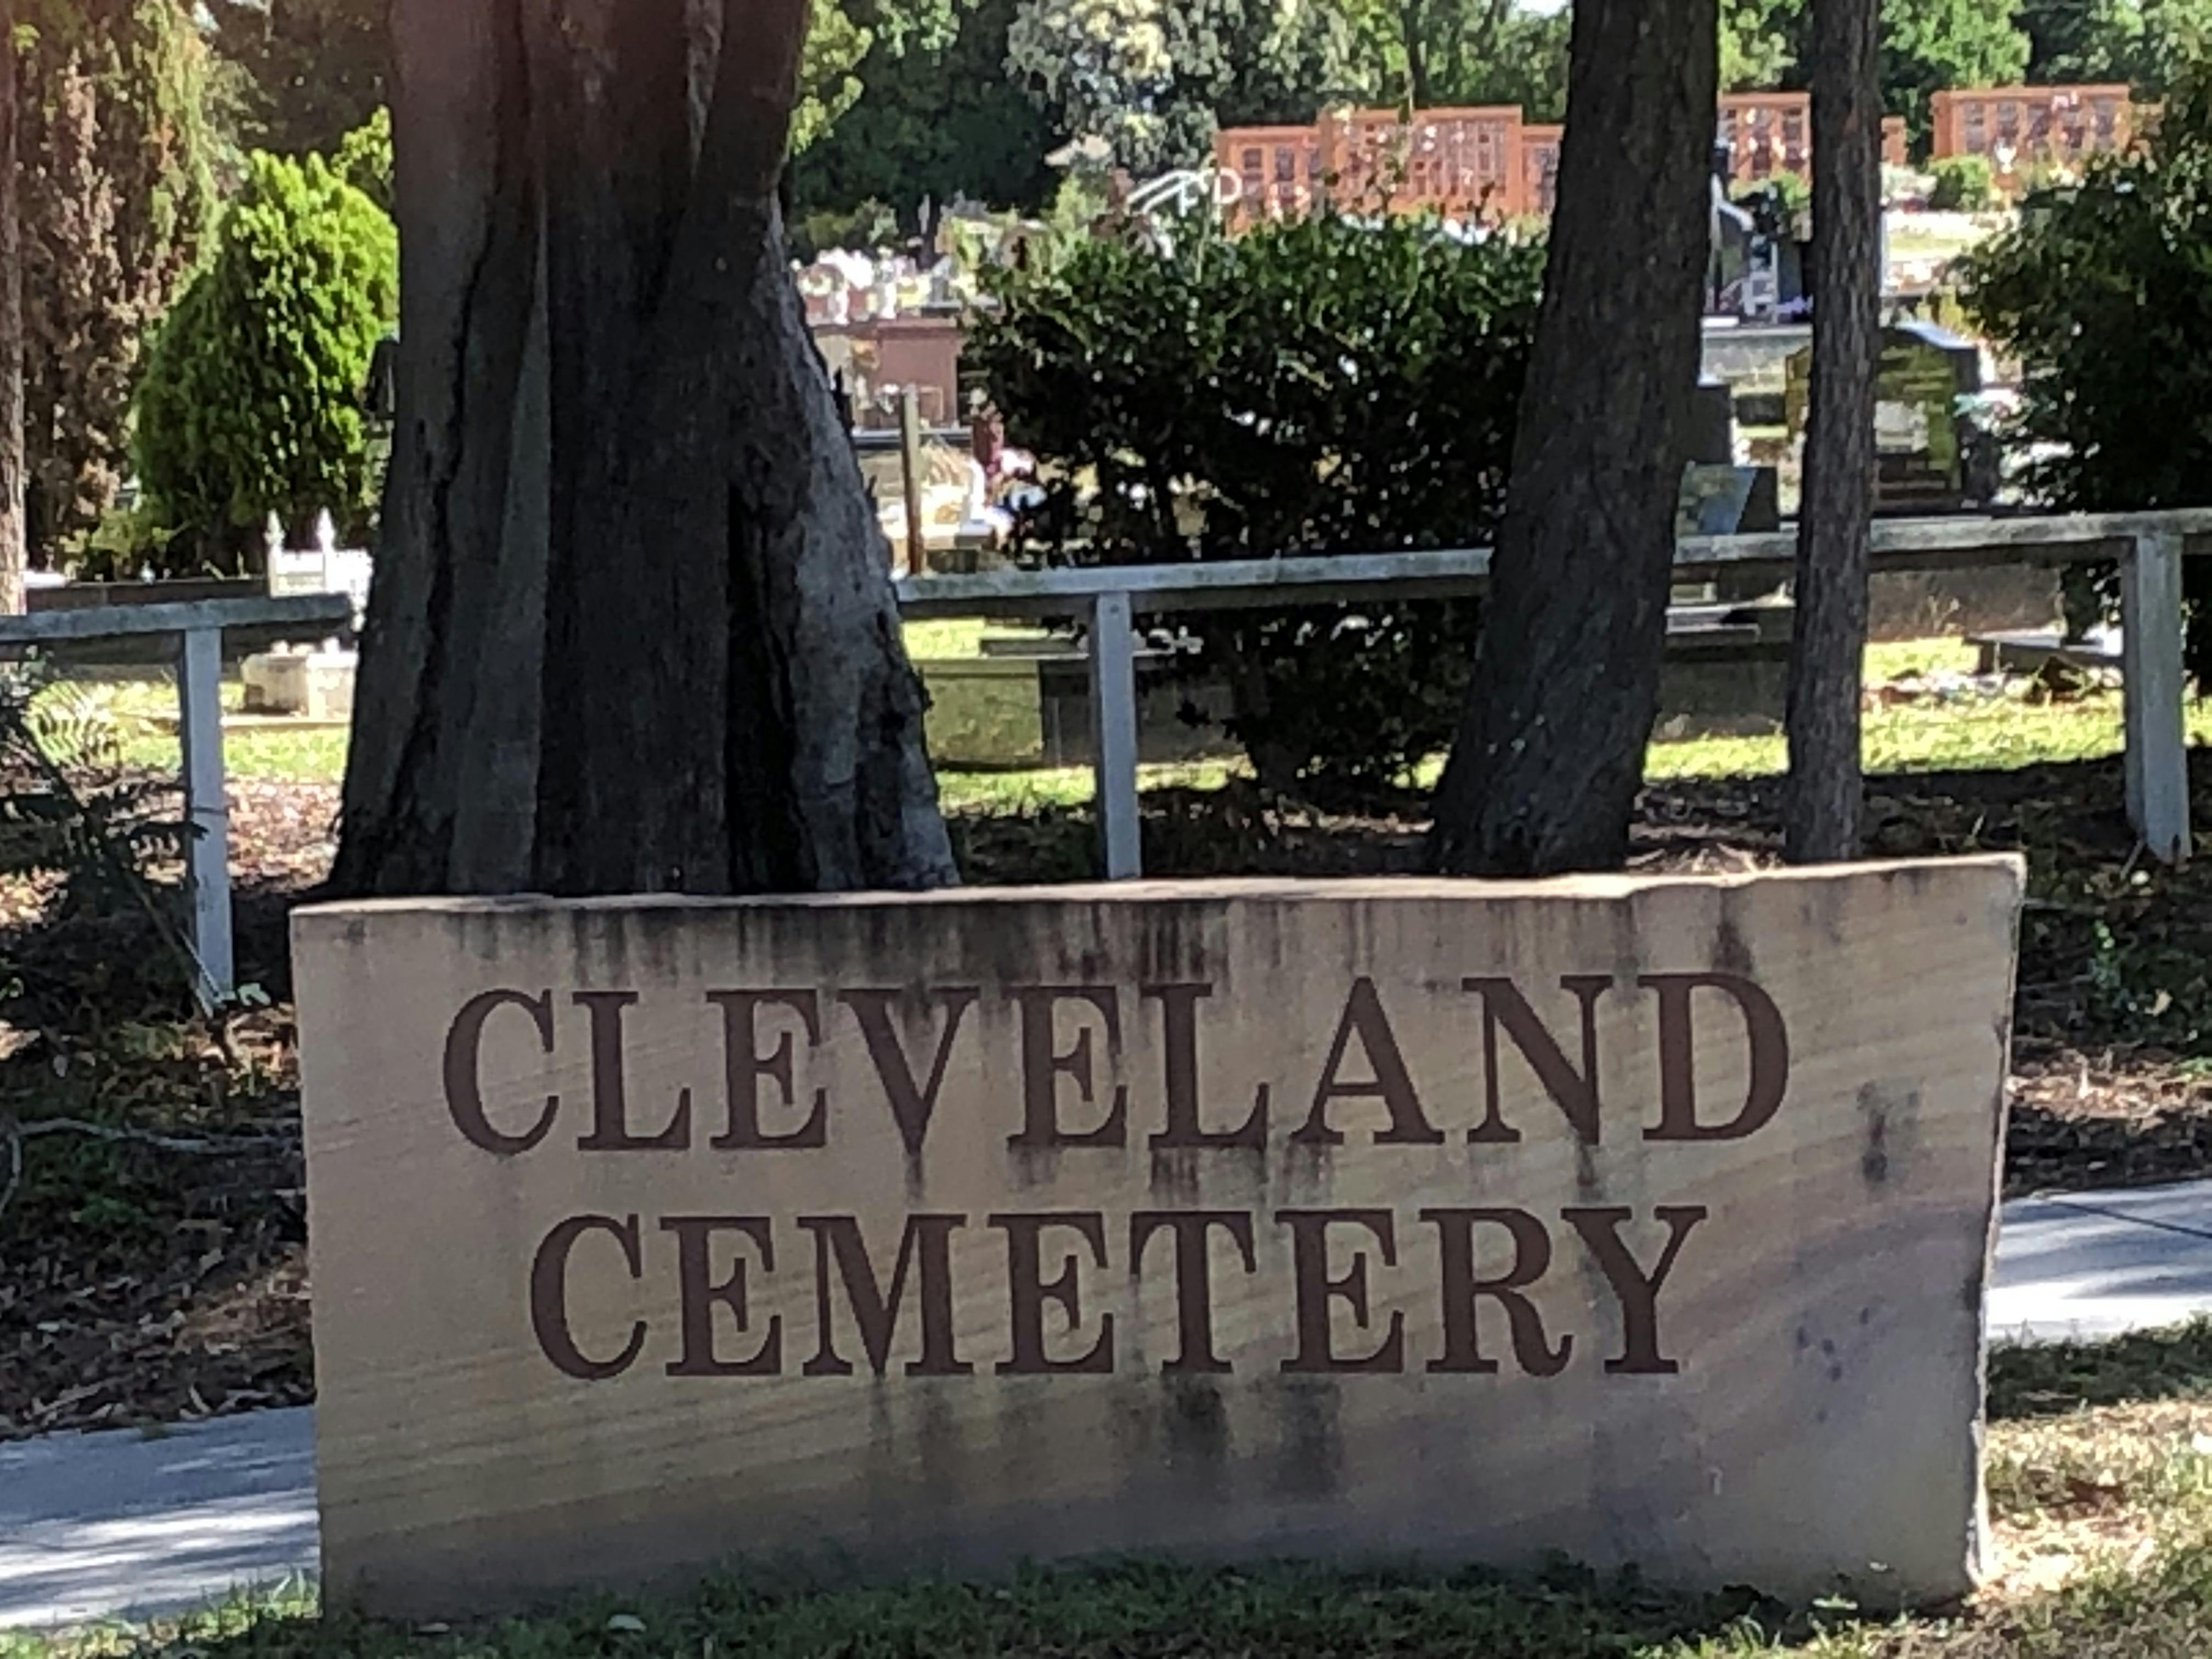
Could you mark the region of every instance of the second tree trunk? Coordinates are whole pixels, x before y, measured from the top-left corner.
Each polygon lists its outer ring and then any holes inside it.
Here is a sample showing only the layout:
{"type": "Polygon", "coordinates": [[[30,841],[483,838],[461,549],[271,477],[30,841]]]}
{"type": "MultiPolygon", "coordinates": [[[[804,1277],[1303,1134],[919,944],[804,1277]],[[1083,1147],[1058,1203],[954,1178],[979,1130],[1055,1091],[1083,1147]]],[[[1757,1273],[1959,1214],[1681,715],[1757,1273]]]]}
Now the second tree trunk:
{"type": "Polygon", "coordinates": [[[1711,0],[1578,0],[1574,9],[1568,112],[1541,311],[1517,427],[1511,479],[1466,714],[1437,795],[1431,857],[1445,872],[1515,876],[1617,866],[1625,860],[1646,746],[1655,720],[1690,406],[1700,368],[1702,289],[1708,256],[1717,80],[1716,9],[1711,0]]]}
{"type": "Polygon", "coordinates": [[[1814,292],[1813,358],[1788,699],[1789,772],[1784,810],[1786,852],[1794,862],[1849,860],[1859,851],[1863,792],[1860,714],[1869,600],[1869,537],[1875,474],[1874,389],[1879,342],[1881,204],[1878,0],[1815,0],[1813,90],[1814,292]]]}

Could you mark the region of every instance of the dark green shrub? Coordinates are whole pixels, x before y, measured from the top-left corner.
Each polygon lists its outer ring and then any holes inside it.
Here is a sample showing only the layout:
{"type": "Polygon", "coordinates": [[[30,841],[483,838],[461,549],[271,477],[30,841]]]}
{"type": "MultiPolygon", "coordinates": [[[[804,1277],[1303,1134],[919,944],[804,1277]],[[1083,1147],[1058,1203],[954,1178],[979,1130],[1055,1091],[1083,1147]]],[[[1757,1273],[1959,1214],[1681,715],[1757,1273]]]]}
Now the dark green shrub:
{"type": "Polygon", "coordinates": [[[1927,203],[1931,209],[1948,211],[1984,212],[1994,206],[1996,198],[1994,173],[1988,159],[1977,154],[1937,158],[1929,166],[1933,182],[1927,203]]]}
{"type": "Polygon", "coordinates": [[[847,250],[871,252],[897,246],[902,240],[896,214],[881,201],[871,200],[849,211],[822,210],[801,213],[791,226],[791,243],[794,257],[810,260],[827,252],[847,250]]]}
{"type": "MultiPolygon", "coordinates": [[[[1175,226],[1166,252],[1133,240],[1090,240],[1039,265],[996,274],[969,345],[1016,442],[1033,449],[1056,479],[1041,550],[1050,561],[1113,563],[1335,555],[1489,544],[1501,508],[1541,273],[1540,251],[1498,238],[1468,246],[1431,222],[1402,218],[1374,227],[1321,215],[1228,239],[1199,222],[1175,226]]],[[[1237,732],[1265,786],[1323,799],[1373,793],[1448,743],[1459,709],[1476,623],[1471,603],[1379,599],[1368,603],[1193,617],[1206,663],[1231,685],[1237,732]]]]}
{"type": "MultiPolygon", "coordinates": [[[[1990,336],[2022,364],[2021,410],[2003,437],[2022,457],[2021,481],[2033,497],[2053,507],[2091,511],[2147,511],[2212,505],[2212,72],[2200,68],[2178,82],[2146,150],[2091,161],[2081,182],[2030,198],[2017,226],[1984,244],[1964,262],[1961,276],[1965,303],[1990,336]]],[[[2212,685],[2212,567],[2197,558],[2184,562],[2190,606],[2189,661],[2200,684],[2212,685]]],[[[2101,583],[2108,605],[2113,586],[2108,572],[2101,583]]]]}
{"type": "Polygon", "coordinates": [[[172,566],[234,568],[271,511],[298,529],[327,507],[347,532],[358,533],[370,502],[372,478],[362,393],[374,348],[397,315],[397,236],[391,221],[373,200],[313,155],[297,161],[258,153],[249,158],[247,185],[220,221],[216,254],[156,331],[136,398],[136,465],[150,507],[171,534],[172,566]]]}
{"type": "Polygon", "coordinates": [[[1771,198],[1778,219],[1795,234],[1812,211],[1812,190],[1809,179],[1802,174],[1785,168],[1756,182],[1736,185],[1730,191],[1732,199],[1743,205],[1759,198],[1771,198]]]}

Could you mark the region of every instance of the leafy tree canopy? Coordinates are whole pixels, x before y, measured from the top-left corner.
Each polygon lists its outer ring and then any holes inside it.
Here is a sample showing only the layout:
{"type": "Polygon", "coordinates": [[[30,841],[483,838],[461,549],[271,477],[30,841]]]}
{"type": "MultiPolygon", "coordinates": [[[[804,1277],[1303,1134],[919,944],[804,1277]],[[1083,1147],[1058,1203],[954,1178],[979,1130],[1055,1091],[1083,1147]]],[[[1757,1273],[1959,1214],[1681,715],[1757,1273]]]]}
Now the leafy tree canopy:
{"type": "Polygon", "coordinates": [[[2124,82],[2151,95],[2161,94],[2187,62],[2212,46],[2212,0],[2022,0],[2019,18],[2031,41],[2030,75],[2039,82],[2124,82]]]}
{"type": "MultiPolygon", "coordinates": [[[[1917,131],[1925,130],[1929,94],[1945,88],[2012,84],[2025,79],[2030,59],[2030,40],[2010,0],[1886,0],[1881,8],[1881,75],[1886,110],[1906,116],[1917,131]]],[[[1808,63],[1810,19],[1808,0],[1722,0],[1723,82],[1729,88],[1802,88],[1808,63]]],[[[2046,4],[2081,6],[2081,0],[2044,0],[2046,4]]]]}
{"type": "Polygon", "coordinates": [[[253,147],[281,153],[327,152],[387,101],[391,51],[386,0],[206,0],[216,52],[242,76],[239,137],[253,147]]]}
{"type": "Polygon", "coordinates": [[[1542,11],[1512,0],[1353,0],[1348,10],[1356,46],[1355,74],[1362,98],[1382,104],[1425,107],[1495,104],[1520,105],[1530,120],[1558,120],[1564,111],[1570,11],[1565,6],[1542,11]]]}
{"type": "Polygon", "coordinates": [[[1348,76],[1352,39],[1342,8],[1328,0],[1020,0],[1008,30],[1007,65],[1059,133],[1102,143],[1115,164],[1140,178],[1201,160],[1218,125],[1310,121],[1325,101],[1355,91],[1348,76]]]}
{"type": "Polygon", "coordinates": [[[1793,84],[1803,21],[1802,0],[1721,0],[1721,83],[1724,90],[1768,90],[1793,84]]]}
{"type": "Polygon", "coordinates": [[[1925,128],[1930,94],[1946,88],[2015,84],[2026,77],[2031,43],[2008,7],[1981,0],[1890,0],[1882,8],[1881,80],[1887,112],[1906,116],[1917,131],[1925,128]]]}
{"type": "MultiPolygon", "coordinates": [[[[281,153],[331,152],[344,135],[361,127],[388,99],[390,76],[389,0],[207,0],[217,52],[245,76],[241,136],[255,147],[281,153]]],[[[911,46],[941,46],[951,37],[954,0],[816,0],[801,67],[802,97],[793,118],[793,146],[800,149],[820,138],[859,98],[864,84],[857,70],[873,49],[894,57],[911,46]]]]}
{"type": "Polygon", "coordinates": [[[871,201],[889,204],[912,223],[924,198],[939,204],[964,195],[996,208],[1033,209],[1048,198],[1057,177],[1043,159],[1059,141],[1042,111],[1006,75],[1007,37],[1018,0],[959,0],[953,35],[942,44],[920,42],[897,52],[878,39],[854,71],[862,91],[848,112],[793,161],[793,193],[801,213],[853,214],[871,201]]]}

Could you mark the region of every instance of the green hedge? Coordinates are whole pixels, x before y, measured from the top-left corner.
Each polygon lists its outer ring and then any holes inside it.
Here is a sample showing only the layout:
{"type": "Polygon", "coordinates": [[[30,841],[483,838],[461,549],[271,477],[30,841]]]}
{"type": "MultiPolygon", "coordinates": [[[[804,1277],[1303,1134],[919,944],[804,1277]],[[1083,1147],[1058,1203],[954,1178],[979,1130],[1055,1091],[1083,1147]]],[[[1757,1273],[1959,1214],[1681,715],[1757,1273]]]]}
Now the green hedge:
{"type": "MultiPolygon", "coordinates": [[[[1036,451],[1054,483],[1036,553],[1048,562],[1154,562],[1359,553],[1488,544],[1500,514],[1541,277],[1541,250],[1498,236],[1471,244],[1432,221],[1403,218],[1373,226],[1326,214],[1227,237],[1205,222],[1088,241],[994,276],[968,348],[1018,443],[1036,451]]],[[[1207,669],[1230,680],[1237,732],[1266,786],[1324,800],[1375,794],[1449,743],[1459,709],[1477,623],[1472,604],[1401,600],[1192,618],[1207,669]]]]}
{"type": "Polygon", "coordinates": [[[1929,167],[1934,182],[1929,198],[1929,207],[1938,210],[1983,212],[1993,206],[1996,198],[1994,174],[1989,160],[1980,155],[1970,155],[1937,158],[1929,167]]]}
{"type": "MultiPolygon", "coordinates": [[[[1961,263],[1962,295],[1969,313],[2022,370],[2021,414],[2004,435],[2022,460],[2021,477],[2029,495],[2049,507],[2077,511],[2148,511],[2212,506],[2212,66],[2199,65],[2176,82],[2147,149],[2090,161],[2079,183],[2029,195],[2017,225],[1980,246],[1961,263]]],[[[2201,686],[2212,686],[2212,560],[2185,560],[2190,668],[2201,686]]],[[[2069,568],[2069,617],[2077,620],[2115,599],[2116,578],[2078,566],[2069,568]]]]}

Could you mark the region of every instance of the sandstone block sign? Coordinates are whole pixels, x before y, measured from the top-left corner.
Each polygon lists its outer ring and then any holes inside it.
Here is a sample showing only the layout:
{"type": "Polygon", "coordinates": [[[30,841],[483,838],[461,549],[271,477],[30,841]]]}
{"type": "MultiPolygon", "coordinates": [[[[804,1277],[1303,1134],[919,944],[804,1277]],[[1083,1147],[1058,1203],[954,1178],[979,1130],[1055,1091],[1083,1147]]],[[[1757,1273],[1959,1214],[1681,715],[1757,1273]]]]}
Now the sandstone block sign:
{"type": "Polygon", "coordinates": [[[405,902],[313,908],[294,922],[307,1129],[324,1550],[331,1592],[394,1613],[479,1611],[595,1581],[652,1578],[750,1555],[829,1552],[860,1570],[988,1571],[1024,1559],[1118,1553],[1522,1564],[1552,1551],[1673,1581],[1917,1601],[1966,1590],[1980,1548],[1980,1377],[2021,872],[2013,860],[1986,860],[1721,879],[1597,878],[1553,884],[1237,882],[768,901],[405,902]]]}

